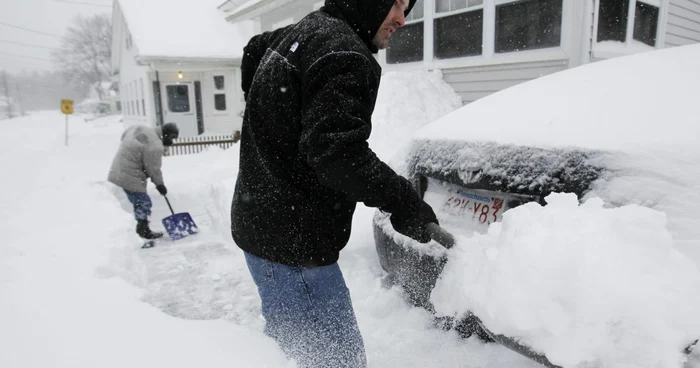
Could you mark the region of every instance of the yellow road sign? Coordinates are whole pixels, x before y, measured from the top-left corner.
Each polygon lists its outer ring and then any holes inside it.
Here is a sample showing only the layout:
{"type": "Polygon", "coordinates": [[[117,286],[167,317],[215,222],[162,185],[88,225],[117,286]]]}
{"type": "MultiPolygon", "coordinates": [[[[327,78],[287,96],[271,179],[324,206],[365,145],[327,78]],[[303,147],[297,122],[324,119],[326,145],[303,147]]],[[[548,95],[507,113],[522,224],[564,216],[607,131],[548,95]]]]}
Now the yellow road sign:
{"type": "Polygon", "coordinates": [[[61,102],[61,109],[62,113],[68,115],[73,114],[74,110],[74,104],[73,100],[69,99],[62,99],[61,102]]]}

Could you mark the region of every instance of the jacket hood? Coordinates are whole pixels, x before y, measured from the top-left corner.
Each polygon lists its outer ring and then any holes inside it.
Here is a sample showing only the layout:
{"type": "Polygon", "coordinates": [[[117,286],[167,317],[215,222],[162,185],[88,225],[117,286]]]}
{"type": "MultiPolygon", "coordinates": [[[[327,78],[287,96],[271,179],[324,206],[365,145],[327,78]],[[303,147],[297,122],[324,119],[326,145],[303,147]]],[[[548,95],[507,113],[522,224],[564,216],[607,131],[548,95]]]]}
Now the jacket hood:
{"type": "MultiPolygon", "coordinates": [[[[345,20],[368,46],[372,53],[377,53],[379,49],[371,42],[374,36],[381,26],[396,0],[325,0],[323,11],[345,20]]],[[[417,0],[409,0],[409,6],[405,13],[406,16],[410,13],[417,0]]]]}

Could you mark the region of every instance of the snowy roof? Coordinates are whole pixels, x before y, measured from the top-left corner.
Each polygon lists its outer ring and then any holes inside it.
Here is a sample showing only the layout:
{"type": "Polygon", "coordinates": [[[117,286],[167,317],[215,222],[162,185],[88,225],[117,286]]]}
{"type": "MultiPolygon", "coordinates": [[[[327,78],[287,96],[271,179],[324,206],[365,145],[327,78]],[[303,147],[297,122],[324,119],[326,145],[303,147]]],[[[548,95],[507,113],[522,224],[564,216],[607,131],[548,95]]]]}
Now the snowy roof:
{"type": "Polygon", "coordinates": [[[463,107],[424,128],[418,135],[422,138],[498,142],[504,144],[587,148],[596,150],[629,151],[655,146],[659,148],[696,147],[700,133],[700,88],[700,70],[697,63],[700,58],[700,45],[696,44],[620,57],[575,68],[542,77],[493,94],[463,107]]]}
{"type": "MultiPolygon", "coordinates": [[[[233,10],[228,11],[226,15],[226,21],[236,21],[252,19],[261,15],[262,14],[294,1],[295,0],[242,0],[243,2],[239,1],[240,5],[233,7],[233,3],[225,8],[230,8],[233,10]]],[[[226,3],[222,5],[228,4],[226,3]]]]}
{"type": "Polygon", "coordinates": [[[241,57],[243,48],[254,33],[254,23],[250,21],[233,24],[227,22],[217,7],[222,2],[219,0],[118,0],[128,27],[138,51],[138,56],[142,58],[179,58],[236,59],[241,57]]]}

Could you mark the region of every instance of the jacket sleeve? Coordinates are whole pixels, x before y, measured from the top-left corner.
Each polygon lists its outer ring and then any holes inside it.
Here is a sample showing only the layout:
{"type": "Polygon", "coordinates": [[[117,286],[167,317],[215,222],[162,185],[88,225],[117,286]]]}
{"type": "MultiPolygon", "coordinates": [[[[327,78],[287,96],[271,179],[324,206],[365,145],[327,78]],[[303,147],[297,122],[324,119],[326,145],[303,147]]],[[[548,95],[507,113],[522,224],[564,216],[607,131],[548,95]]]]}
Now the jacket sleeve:
{"type": "Polygon", "coordinates": [[[163,177],[161,169],[162,163],[162,158],[163,152],[155,148],[148,147],[144,152],[144,156],[143,159],[145,172],[151,180],[155,185],[164,185],[163,177]]]}
{"type": "Polygon", "coordinates": [[[350,199],[390,212],[401,211],[416,211],[422,201],[409,181],[396,173],[376,156],[367,143],[371,129],[371,117],[375,102],[375,89],[378,85],[378,79],[369,60],[362,54],[350,52],[329,54],[316,61],[302,76],[302,132],[299,149],[306,161],[315,171],[321,184],[346,193],[350,199]]]}
{"type": "Polygon", "coordinates": [[[263,33],[252,37],[244,48],[243,56],[241,62],[241,84],[244,95],[244,99],[247,100],[247,95],[252,83],[259,64],[270,45],[281,34],[294,25],[290,25],[273,31],[263,33]]]}

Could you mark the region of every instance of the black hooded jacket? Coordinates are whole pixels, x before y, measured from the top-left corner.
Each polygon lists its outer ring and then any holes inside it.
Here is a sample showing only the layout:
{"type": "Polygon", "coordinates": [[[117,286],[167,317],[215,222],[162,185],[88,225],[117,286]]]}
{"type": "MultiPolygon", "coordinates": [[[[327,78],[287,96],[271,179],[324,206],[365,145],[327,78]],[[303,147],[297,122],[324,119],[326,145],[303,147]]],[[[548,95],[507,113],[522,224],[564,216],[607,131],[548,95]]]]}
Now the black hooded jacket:
{"type": "Polygon", "coordinates": [[[243,89],[247,104],[243,121],[240,152],[240,166],[232,206],[232,235],[238,246],[251,254],[276,262],[294,266],[316,266],[334,264],[349,239],[353,214],[357,201],[390,212],[412,213],[418,211],[421,201],[408,180],[398,175],[372,152],[367,143],[371,129],[371,120],[382,70],[372,54],[378,51],[371,41],[394,4],[394,0],[327,0],[323,8],[308,15],[298,23],[253,37],[245,48],[241,68],[243,89]]]}

